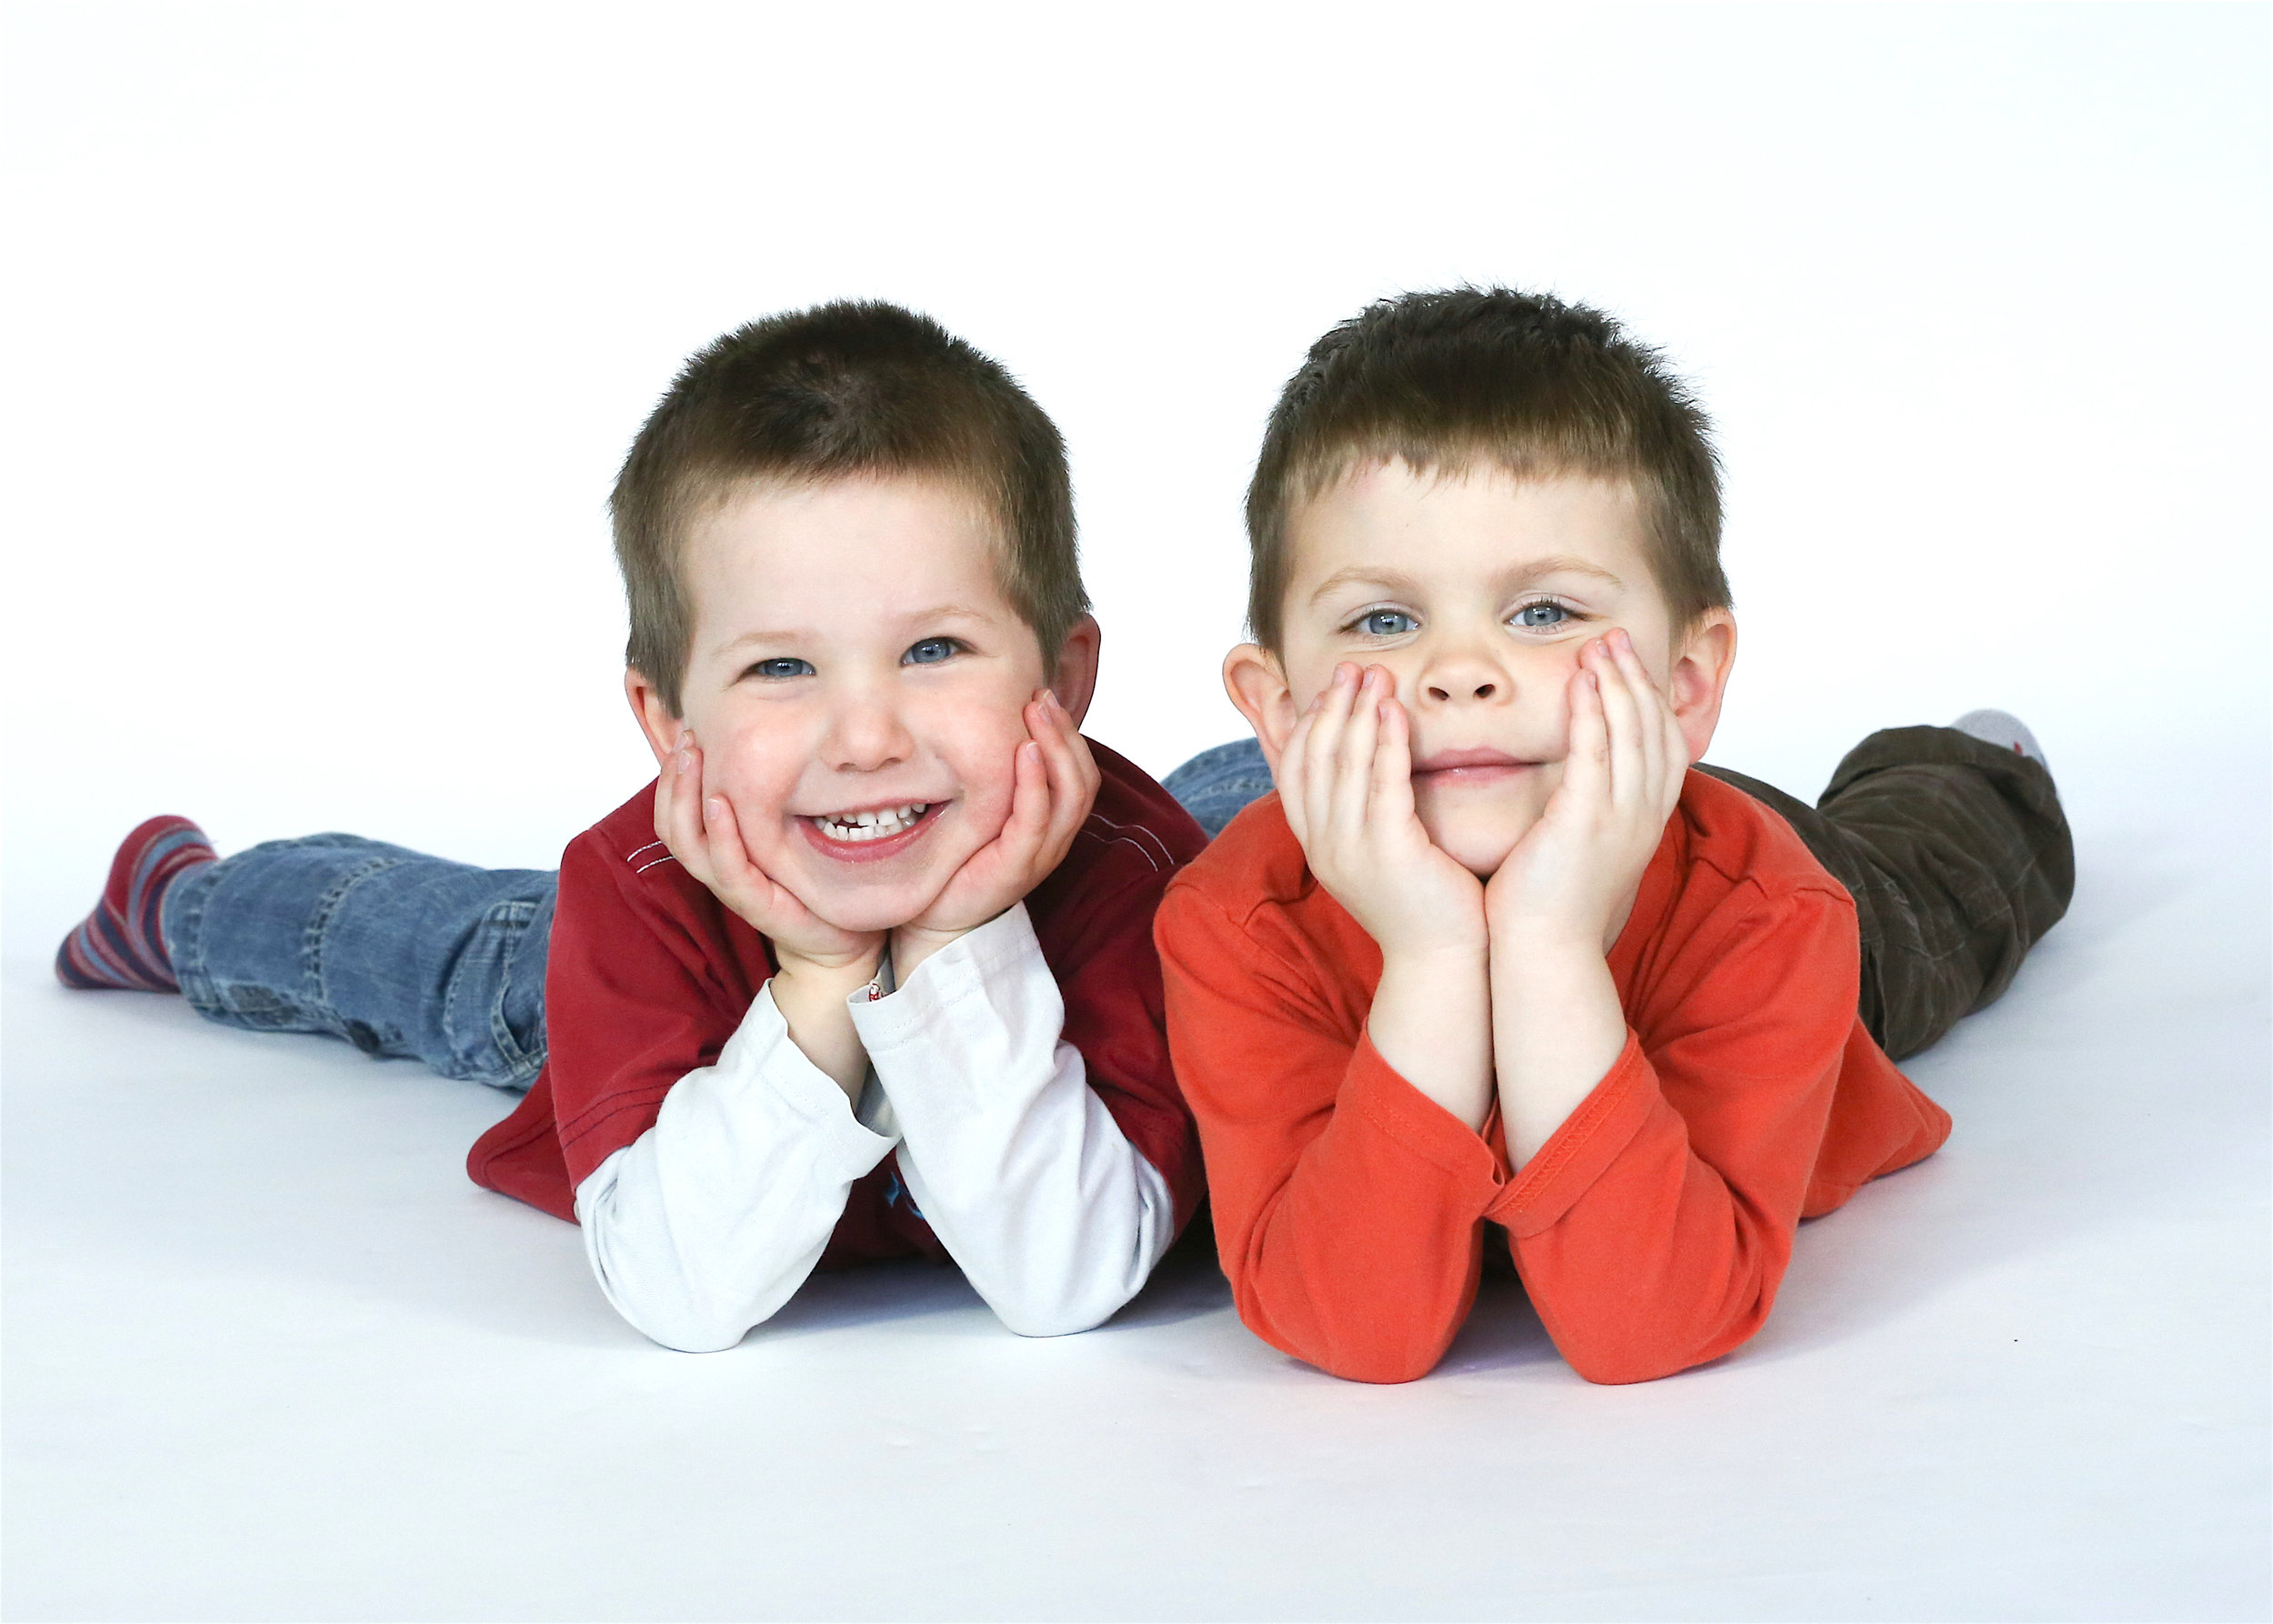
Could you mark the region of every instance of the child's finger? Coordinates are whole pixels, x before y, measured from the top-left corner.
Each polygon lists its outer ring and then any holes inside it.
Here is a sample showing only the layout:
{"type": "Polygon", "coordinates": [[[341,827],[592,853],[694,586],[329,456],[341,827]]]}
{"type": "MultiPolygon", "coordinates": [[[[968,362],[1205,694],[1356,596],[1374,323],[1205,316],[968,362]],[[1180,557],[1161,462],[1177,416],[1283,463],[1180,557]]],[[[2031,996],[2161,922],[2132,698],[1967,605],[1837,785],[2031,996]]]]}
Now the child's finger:
{"type": "Polygon", "coordinates": [[[1019,745],[1015,752],[1013,797],[1009,816],[996,840],[1015,867],[1023,868],[1039,850],[1050,822],[1051,787],[1041,744],[1031,739],[1019,745]]]}
{"type": "Polygon", "coordinates": [[[1634,717],[1633,743],[1639,776],[1635,787],[1642,805],[1655,807],[1667,769],[1662,718],[1666,708],[1663,695],[1642,662],[1628,633],[1619,628],[1607,640],[1610,655],[1624,680],[1624,687],[1632,703],[1634,717]]]}
{"type": "Polygon", "coordinates": [[[1333,818],[1337,827],[1351,834],[1364,827],[1372,791],[1382,701],[1388,690],[1384,673],[1376,667],[1366,671],[1354,693],[1351,714],[1338,743],[1333,797],[1333,818]]]}
{"type": "Polygon", "coordinates": [[[738,820],[726,795],[710,792],[700,797],[706,853],[712,880],[730,894],[741,897],[763,887],[753,887],[753,880],[771,884],[753,865],[739,833],[738,820]]]}
{"type": "Polygon", "coordinates": [[[1312,722],[1311,714],[1307,711],[1299,716],[1280,752],[1273,775],[1282,810],[1297,842],[1307,846],[1307,741],[1312,722]]]}
{"type": "Polygon", "coordinates": [[[1045,689],[1040,699],[1042,730],[1035,736],[1043,751],[1054,806],[1062,801],[1086,801],[1092,798],[1101,777],[1086,743],[1073,718],[1054,693],[1045,689]]]}
{"type": "Polygon", "coordinates": [[[785,929],[805,931],[819,922],[800,899],[765,871],[750,855],[731,801],[722,794],[709,794],[703,802],[712,872],[706,882],[718,896],[756,927],[776,937],[785,929]]]}
{"type": "Polygon", "coordinates": [[[1379,741],[1374,753],[1369,815],[1383,827],[1402,827],[1417,816],[1411,782],[1410,717],[1402,703],[1392,697],[1383,702],[1379,741]]]}
{"type": "Polygon", "coordinates": [[[1340,757],[1341,737],[1347,728],[1356,689],[1354,667],[1337,665],[1330,683],[1317,701],[1306,752],[1304,814],[1312,835],[1322,835],[1330,826],[1340,757]]]}
{"type": "Polygon", "coordinates": [[[667,782],[668,815],[661,810],[665,794],[659,790],[659,817],[667,816],[667,822],[657,827],[658,836],[681,864],[707,885],[710,872],[703,815],[702,756],[691,731],[684,731],[677,748],[662,776],[667,782]]]}
{"type": "Polygon", "coordinates": [[[1610,795],[1623,805],[1648,792],[1640,745],[1642,728],[1639,711],[1627,675],[1611,648],[1617,633],[1598,642],[1595,657],[1589,662],[1596,678],[1607,735],[1610,795]]]}
{"type": "Polygon", "coordinates": [[[1686,736],[1682,730],[1679,717],[1668,704],[1663,707],[1661,727],[1664,737],[1664,757],[1666,765],[1666,781],[1660,790],[1659,800],[1668,817],[1681,793],[1690,764],[1686,736]]]}
{"type": "Polygon", "coordinates": [[[1048,816],[1042,849],[1053,867],[1062,857],[1093,807],[1101,776],[1086,741],[1053,694],[1046,698],[1056,722],[1041,744],[1049,795],[1048,816]]]}
{"type": "Polygon", "coordinates": [[[1577,801],[1590,807],[1606,797],[1608,787],[1608,737],[1597,680],[1583,661],[1572,675],[1568,688],[1569,737],[1562,786],[1577,801]]]}

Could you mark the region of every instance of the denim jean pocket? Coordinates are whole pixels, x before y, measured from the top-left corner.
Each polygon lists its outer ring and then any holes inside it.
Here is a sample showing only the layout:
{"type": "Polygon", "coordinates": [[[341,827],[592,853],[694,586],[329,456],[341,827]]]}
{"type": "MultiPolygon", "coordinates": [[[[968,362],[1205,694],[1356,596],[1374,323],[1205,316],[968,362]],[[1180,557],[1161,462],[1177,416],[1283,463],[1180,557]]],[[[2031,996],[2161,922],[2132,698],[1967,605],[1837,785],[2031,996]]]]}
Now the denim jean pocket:
{"type": "Polygon", "coordinates": [[[512,898],[493,904],[484,913],[457,956],[444,993],[443,1023],[451,1054],[446,1075],[507,1089],[526,1089],[534,1081],[545,1061],[540,997],[516,997],[516,977],[543,978],[542,945],[529,942],[531,925],[545,904],[532,898],[512,898]],[[537,1012],[535,1021],[524,1018],[517,1031],[511,1012],[525,1006],[537,1012]],[[523,949],[533,945],[539,948],[533,965],[523,949]]]}

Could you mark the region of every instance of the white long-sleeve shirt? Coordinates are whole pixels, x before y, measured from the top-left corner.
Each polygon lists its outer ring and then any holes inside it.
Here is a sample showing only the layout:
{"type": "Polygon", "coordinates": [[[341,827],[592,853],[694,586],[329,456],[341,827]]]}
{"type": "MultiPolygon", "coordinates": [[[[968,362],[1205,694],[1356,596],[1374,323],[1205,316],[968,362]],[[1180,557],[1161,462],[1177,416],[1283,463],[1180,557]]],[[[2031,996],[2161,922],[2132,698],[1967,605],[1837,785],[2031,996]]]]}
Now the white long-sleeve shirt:
{"type": "Polygon", "coordinates": [[[858,1111],[796,1046],[766,986],[713,1064],[683,1076],[664,1098],[653,1127],[604,1160],[576,1189],[576,1211],[601,1289],[629,1322],[656,1342],[690,1352],[728,1348],[785,1303],[818,1262],[855,1183],[896,1148],[908,1192],[932,1231],[1006,1327],[1024,1335],[1058,1335],[1098,1325],[1136,1293],[1175,1236],[1175,1206],[1167,1181],[1129,1141],[1088,1082],[1081,1053],[1062,1039],[1064,1001],[1023,903],[932,955],[902,987],[877,999],[856,993],[850,1010],[873,1069],[858,1111]]]}

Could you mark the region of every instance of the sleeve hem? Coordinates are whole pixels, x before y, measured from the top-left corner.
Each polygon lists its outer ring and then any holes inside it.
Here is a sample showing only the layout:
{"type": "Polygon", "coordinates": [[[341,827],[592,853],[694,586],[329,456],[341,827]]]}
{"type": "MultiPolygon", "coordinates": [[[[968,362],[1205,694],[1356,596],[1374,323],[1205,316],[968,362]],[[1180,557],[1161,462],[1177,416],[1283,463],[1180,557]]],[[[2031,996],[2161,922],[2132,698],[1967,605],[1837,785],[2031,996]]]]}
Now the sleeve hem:
{"type": "Polygon", "coordinates": [[[1639,1132],[1656,1098],[1653,1073],[1631,1029],[1617,1060],[1580,1105],[1487,1208],[1486,1216],[1507,1227],[1517,1239],[1531,1238],[1552,1227],[1571,1208],[1639,1132]]]}
{"type": "Polygon", "coordinates": [[[858,1119],[842,1088],[817,1068],[797,1046],[773,997],[770,982],[759,991],[743,1022],[720,1056],[717,1071],[768,1090],[788,1110],[842,1146],[848,1159],[866,1153],[870,1167],[898,1142],[894,1137],[876,1133],[858,1119]]]}
{"type": "Polygon", "coordinates": [[[1367,1034],[1361,1034],[1341,1089],[1340,1108],[1352,1109],[1395,1143],[1454,1179],[1457,1187],[1474,1192],[1479,1211],[1497,1196],[1506,1178],[1499,1161],[1482,1137],[1423,1094],[1381,1057],[1367,1034]]]}
{"type": "Polygon", "coordinates": [[[989,985],[1039,973],[1056,993],[1055,984],[1023,901],[936,952],[894,993],[872,1002],[856,994],[851,1008],[865,1047],[871,1055],[921,1040],[947,1010],[973,997],[987,997],[989,985]]]}

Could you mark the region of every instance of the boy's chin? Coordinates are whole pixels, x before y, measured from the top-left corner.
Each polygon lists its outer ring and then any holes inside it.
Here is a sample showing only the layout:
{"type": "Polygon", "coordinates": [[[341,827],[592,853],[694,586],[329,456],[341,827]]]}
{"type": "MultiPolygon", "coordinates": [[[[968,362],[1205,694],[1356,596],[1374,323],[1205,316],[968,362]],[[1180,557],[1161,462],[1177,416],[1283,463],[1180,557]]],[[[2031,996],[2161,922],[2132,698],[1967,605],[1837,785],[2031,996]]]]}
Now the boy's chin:
{"type": "Polygon", "coordinates": [[[1433,843],[1479,879],[1487,880],[1496,873],[1528,827],[1528,819],[1519,827],[1477,827],[1467,819],[1452,827],[1429,827],[1426,819],[1423,824],[1433,843]]]}
{"type": "Polygon", "coordinates": [[[837,887],[830,887],[832,894],[815,897],[799,897],[816,918],[838,929],[857,933],[885,932],[905,925],[923,913],[936,898],[939,887],[896,886],[861,887],[848,894],[837,887]]]}
{"type": "Polygon", "coordinates": [[[930,908],[959,867],[960,863],[928,863],[899,872],[875,872],[856,877],[839,874],[812,875],[809,870],[791,887],[804,906],[818,919],[841,930],[862,933],[888,931],[911,922],[930,908]]]}

